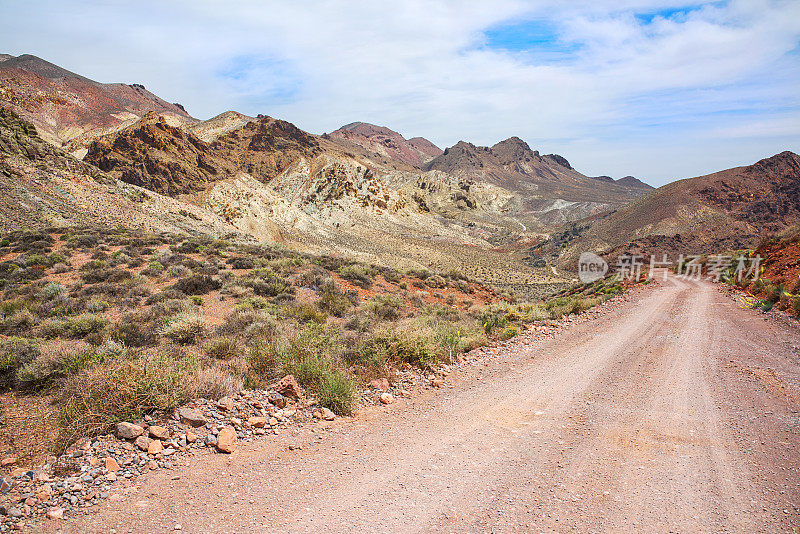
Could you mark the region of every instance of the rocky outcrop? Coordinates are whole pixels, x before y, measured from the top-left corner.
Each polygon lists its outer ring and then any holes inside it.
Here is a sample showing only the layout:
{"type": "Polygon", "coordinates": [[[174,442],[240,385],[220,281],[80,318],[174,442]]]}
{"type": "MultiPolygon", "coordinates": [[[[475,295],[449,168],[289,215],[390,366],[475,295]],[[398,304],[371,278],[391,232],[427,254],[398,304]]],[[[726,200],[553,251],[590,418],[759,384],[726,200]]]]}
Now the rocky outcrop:
{"type": "Polygon", "coordinates": [[[0,63],[0,102],[34,124],[43,138],[57,146],[63,146],[72,142],[70,149],[83,147],[95,136],[109,133],[136,120],[150,111],[169,116],[177,122],[195,122],[182,106],[164,101],[138,84],[103,84],[69,71],[35,56],[27,54],[16,57],[8,56],[0,63]]]}
{"type": "Polygon", "coordinates": [[[229,160],[216,157],[210,149],[209,145],[191,133],[168,124],[164,118],[150,112],[135,124],[113,134],[95,139],[90,145],[85,159],[119,180],[171,196],[190,193],[206,189],[211,182],[233,175],[237,169],[229,160]]]}
{"type": "Polygon", "coordinates": [[[421,137],[417,137],[407,140],[400,134],[388,128],[361,122],[355,122],[344,126],[325,136],[345,147],[356,145],[374,154],[402,162],[416,168],[421,168],[429,161],[443,152],[431,142],[421,137]]]}

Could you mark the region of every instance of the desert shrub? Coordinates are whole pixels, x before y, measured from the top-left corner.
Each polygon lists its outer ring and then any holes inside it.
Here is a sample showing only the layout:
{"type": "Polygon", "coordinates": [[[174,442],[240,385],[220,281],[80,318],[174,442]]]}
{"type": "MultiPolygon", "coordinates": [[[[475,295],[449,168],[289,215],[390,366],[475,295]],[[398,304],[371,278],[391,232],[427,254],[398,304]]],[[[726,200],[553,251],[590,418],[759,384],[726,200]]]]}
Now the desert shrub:
{"type": "Polygon", "coordinates": [[[399,284],[399,288],[403,290],[408,290],[408,284],[404,281],[399,284]]]}
{"type": "Polygon", "coordinates": [[[78,372],[95,360],[96,356],[95,352],[91,345],[83,341],[65,340],[59,340],[40,345],[38,356],[19,369],[17,373],[18,382],[25,387],[38,389],[44,387],[52,386],[56,379],[78,372]]]}
{"type": "Polygon", "coordinates": [[[206,334],[206,329],[204,321],[202,317],[198,315],[190,313],[182,313],[170,321],[162,330],[162,334],[166,337],[177,343],[185,345],[194,343],[206,334]]]}
{"type": "Polygon", "coordinates": [[[298,321],[305,323],[310,322],[321,324],[325,324],[327,321],[327,313],[318,309],[318,308],[311,304],[305,303],[300,303],[291,309],[291,314],[298,319],[298,321]]]}
{"type": "Polygon", "coordinates": [[[764,301],[760,301],[759,305],[761,309],[765,312],[767,312],[771,311],[774,306],[775,302],[773,302],[769,300],[762,300],[764,301]]]}
{"type": "Polygon", "coordinates": [[[428,287],[435,288],[446,288],[447,284],[446,280],[442,277],[438,275],[432,275],[425,279],[425,283],[428,287]]]}
{"type": "Polygon", "coordinates": [[[439,359],[433,349],[431,340],[425,336],[413,335],[406,335],[396,332],[379,334],[364,341],[356,353],[349,355],[351,359],[355,358],[376,366],[388,361],[407,363],[423,368],[429,368],[439,359]]]}
{"type": "Polygon", "coordinates": [[[66,326],[66,320],[62,317],[49,317],[37,325],[35,329],[34,334],[38,337],[46,339],[52,339],[60,336],[65,332],[66,326]]]}
{"type": "Polygon", "coordinates": [[[205,303],[202,297],[198,295],[194,295],[190,297],[189,298],[190,301],[197,306],[201,306],[205,303]]]}
{"type": "Polygon", "coordinates": [[[17,337],[0,338],[0,384],[7,387],[13,384],[15,380],[17,370],[24,365],[36,359],[39,353],[36,342],[29,339],[17,337]]]}
{"type": "Polygon", "coordinates": [[[96,314],[97,313],[101,313],[107,310],[111,305],[107,302],[102,300],[94,300],[89,302],[86,306],[86,311],[90,313],[96,314]]]}
{"type": "Polygon", "coordinates": [[[141,418],[144,414],[159,410],[164,411],[171,410],[189,400],[193,394],[191,383],[199,368],[196,358],[177,359],[161,352],[143,352],[132,358],[113,358],[101,364],[87,366],[81,372],[66,379],[59,395],[59,403],[62,407],[59,420],[62,431],[61,443],[65,445],[84,435],[94,435],[108,432],[117,422],[141,418]]]}
{"type": "Polygon", "coordinates": [[[388,295],[376,295],[365,305],[365,309],[369,312],[373,314],[378,318],[384,320],[396,320],[399,316],[399,312],[403,305],[402,300],[394,296],[388,295]]]}
{"type": "Polygon", "coordinates": [[[506,313],[504,309],[495,309],[490,307],[481,311],[479,316],[479,320],[483,328],[485,334],[490,335],[497,329],[504,328],[507,324],[507,320],[505,317],[506,313]]]}
{"type": "Polygon", "coordinates": [[[239,377],[217,366],[208,366],[200,370],[195,374],[190,377],[188,386],[191,392],[191,396],[195,398],[199,397],[208,399],[217,400],[226,396],[231,396],[242,390],[244,386],[243,380],[239,377]]]}
{"type": "Polygon", "coordinates": [[[69,266],[65,263],[56,263],[53,267],[53,273],[56,274],[62,274],[70,271],[71,270],[69,266]]]}
{"type": "Polygon", "coordinates": [[[177,300],[184,299],[186,295],[182,292],[174,289],[167,289],[161,292],[156,293],[147,298],[146,304],[151,305],[158,303],[164,302],[170,300],[177,300]]]}
{"type": "Polygon", "coordinates": [[[507,328],[502,332],[500,336],[503,341],[508,340],[519,335],[520,331],[519,327],[513,326],[507,328]]]}
{"type": "Polygon", "coordinates": [[[206,354],[212,358],[225,361],[230,360],[237,356],[239,351],[237,342],[234,338],[225,336],[220,336],[209,340],[205,343],[204,348],[206,354]]]}
{"type": "Polygon", "coordinates": [[[274,335],[267,335],[256,338],[247,348],[246,355],[247,369],[245,375],[247,387],[258,387],[262,386],[272,379],[277,377],[281,362],[284,348],[281,345],[280,341],[274,335]]]}
{"type": "Polygon", "coordinates": [[[400,273],[391,269],[387,269],[381,273],[387,282],[395,283],[399,283],[401,279],[400,273]]]}
{"type": "Polygon", "coordinates": [[[372,269],[362,265],[353,264],[341,267],[338,271],[340,276],[344,279],[349,281],[355,285],[365,289],[370,289],[373,285],[375,273],[372,269]]]}
{"type": "Polygon", "coordinates": [[[66,288],[62,284],[55,282],[49,282],[43,289],[43,293],[46,298],[51,299],[66,292],[66,288]]]}
{"type": "Polygon", "coordinates": [[[134,313],[124,315],[112,325],[110,333],[111,339],[115,340],[129,347],[139,347],[152,346],[158,344],[158,337],[157,330],[153,324],[140,314],[134,313]]]}
{"type": "Polygon", "coordinates": [[[188,277],[192,275],[192,270],[182,265],[173,265],[168,268],[167,273],[168,277],[175,278],[184,278],[188,277]]]}
{"type": "Polygon", "coordinates": [[[337,317],[342,317],[351,306],[351,302],[347,295],[341,291],[341,289],[331,280],[327,280],[322,287],[319,305],[321,309],[337,317]]]}
{"type": "Polygon", "coordinates": [[[74,338],[84,338],[90,334],[99,332],[107,325],[107,320],[94,314],[85,313],[78,316],[68,318],[64,322],[64,328],[63,332],[66,336],[74,338]]]}
{"type": "Polygon", "coordinates": [[[766,300],[774,304],[780,301],[783,292],[783,288],[779,285],[769,284],[765,286],[764,290],[766,294],[766,300]]]}
{"type": "Polygon", "coordinates": [[[357,396],[357,385],[353,377],[346,371],[341,369],[324,374],[316,391],[319,405],[326,407],[338,414],[343,415],[351,415],[357,396]]]}
{"type": "Polygon", "coordinates": [[[24,332],[36,324],[36,319],[29,309],[25,308],[15,312],[11,316],[4,318],[0,324],[0,333],[7,335],[12,335],[24,332]]]}
{"type": "Polygon", "coordinates": [[[255,261],[250,257],[237,256],[228,259],[227,264],[233,269],[241,270],[242,269],[253,269],[255,266],[255,261]]]}

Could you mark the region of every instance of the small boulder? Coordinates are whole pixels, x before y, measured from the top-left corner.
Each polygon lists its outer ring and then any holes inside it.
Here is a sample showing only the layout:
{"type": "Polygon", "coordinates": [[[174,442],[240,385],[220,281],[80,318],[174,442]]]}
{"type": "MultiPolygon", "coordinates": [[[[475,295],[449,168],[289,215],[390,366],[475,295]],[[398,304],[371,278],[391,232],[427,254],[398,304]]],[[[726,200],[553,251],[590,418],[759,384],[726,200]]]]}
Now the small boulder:
{"type": "Polygon", "coordinates": [[[286,398],[281,394],[275,391],[270,391],[268,395],[268,399],[270,403],[278,408],[283,408],[286,406],[287,402],[286,398]]]}
{"type": "Polygon", "coordinates": [[[0,462],[0,466],[5,467],[13,465],[17,463],[17,458],[15,457],[7,457],[1,460],[0,462]]]}
{"type": "Polygon", "coordinates": [[[109,456],[105,458],[105,468],[110,472],[115,473],[121,469],[117,461],[113,457],[109,456]]]}
{"type": "Polygon", "coordinates": [[[275,388],[276,391],[285,397],[295,400],[299,400],[305,393],[303,389],[299,385],[293,375],[287,375],[279,381],[275,388]]]}
{"type": "Polygon", "coordinates": [[[264,428],[267,424],[268,420],[264,417],[259,417],[255,416],[249,418],[247,422],[251,426],[257,428],[264,428]]]}
{"type": "Polygon", "coordinates": [[[381,403],[386,404],[390,404],[394,402],[394,396],[391,394],[386,392],[381,394],[379,398],[380,398],[381,403]]]}
{"type": "Polygon", "coordinates": [[[149,434],[151,438],[155,439],[164,440],[169,439],[170,434],[168,429],[157,425],[149,426],[149,434]]]}
{"type": "Polygon", "coordinates": [[[335,416],[334,412],[327,408],[323,407],[320,411],[320,415],[322,420],[330,421],[334,420],[336,416],[335,416]]]}
{"type": "Polygon", "coordinates": [[[63,519],[63,514],[64,512],[62,508],[58,507],[53,507],[48,510],[46,516],[47,514],[47,518],[52,520],[63,519]]]}
{"type": "Polygon", "coordinates": [[[226,411],[232,411],[235,406],[234,400],[227,396],[223,397],[217,401],[217,406],[222,409],[226,411]]]}
{"type": "Polygon", "coordinates": [[[197,439],[197,435],[191,432],[187,432],[185,436],[186,442],[189,443],[194,443],[197,439]]]}
{"type": "Polygon", "coordinates": [[[134,443],[137,448],[143,451],[147,451],[151,440],[148,437],[144,436],[139,436],[135,441],[134,443]]]}
{"type": "Polygon", "coordinates": [[[231,453],[236,449],[237,443],[237,436],[233,426],[224,426],[217,436],[216,447],[218,451],[225,453],[231,453]]]}
{"type": "Polygon", "coordinates": [[[147,450],[148,454],[158,454],[163,452],[163,445],[161,441],[157,439],[153,439],[149,444],[147,450]]]}
{"type": "Polygon", "coordinates": [[[437,378],[431,381],[431,386],[435,388],[442,388],[444,385],[443,379],[437,378]]]}
{"type": "Polygon", "coordinates": [[[206,424],[207,420],[203,414],[199,410],[190,408],[183,408],[179,410],[179,418],[182,423],[191,425],[193,427],[200,427],[206,424]]]}
{"type": "Polygon", "coordinates": [[[116,434],[118,438],[127,440],[134,439],[142,435],[144,429],[140,426],[132,423],[126,422],[121,422],[116,424],[116,434]]]}

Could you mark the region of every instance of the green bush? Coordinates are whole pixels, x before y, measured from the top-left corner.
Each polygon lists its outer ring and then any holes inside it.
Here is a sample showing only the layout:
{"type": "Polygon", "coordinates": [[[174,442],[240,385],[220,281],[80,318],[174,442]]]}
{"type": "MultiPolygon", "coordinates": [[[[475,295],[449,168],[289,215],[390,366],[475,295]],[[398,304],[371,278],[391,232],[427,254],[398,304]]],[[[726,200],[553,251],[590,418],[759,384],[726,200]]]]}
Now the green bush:
{"type": "Polygon", "coordinates": [[[212,358],[225,361],[230,360],[236,357],[238,353],[238,343],[234,338],[223,336],[210,339],[204,346],[206,353],[212,358]]]}
{"type": "Polygon", "coordinates": [[[311,304],[305,303],[301,303],[291,309],[291,314],[303,323],[311,322],[319,324],[325,324],[327,321],[327,314],[311,304]]]}
{"type": "Polygon", "coordinates": [[[335,413],[341,415],[351,415],[357,396],[357,386],[352,376],[347,372],[343,370],[338,370],[326,374],[322,376],[317,394],[319,404],[330,409],[335,413]]]}
{"type": "Polygon", "coordinates": [[[402,308],[403,304],[402,300],[397,297],[390,295],[375,295],[370,301],[366,303],[365,308],[367,311],[373,314],[378,318],[384,320],[394,320],[399,317],[399,313],[402,308]]]}
{"type": "Polygon", "coordinates": [[[96,315],[86,313],[75,317],[71,317],[65,320],[63,327],[63,333],[69,337],[76,338],[82,338],[87,336],[92,333],[100,332],[107,324],[107,320],[96,315]]]}
{"type": "Polygon", "coordinates": [[[43,293],[46,298],[51,299],[66,292],[66,288],[62,284],[55,282],[50,282],[42,289],[43,293]]]}
{"type": "Polygon", "coordinates": [[[339,268],[339,275],[344,279],[364,289],[370,289],[372,286],[374,281],[375,273],[372,269],[362,265],[353,264],[339,268]]]}
{"type": "Polygon", "coordinates": [[[520,329],[514,325],[513,327],[509,327],[504,330],[501,335],[501,339],[505,341],[517,336],[520,334],[520,329]]]}
{"type": "Polygon", "coordinates": [[[432,288],[445,288],[447,285],[447,281],[442,277],[438,275],[432,275],[425,279],[425,284],[432,288]]]}
{"type": "Polygon", "coordinates": [[[349,299],[331,279],[323,284],[319,305],[321,309],[337,317],[342,317],[350,307],[351,303],[349,299]]]}
{"type": "Polygon", "coordinates": [[[182,313],[170,321],[162,330],[162,334],[166,337],[177,343],[184,345],[194,343],[206,335],[206,329],[204,321],[202,317],[198,315],[190,313],[182,313]]]}

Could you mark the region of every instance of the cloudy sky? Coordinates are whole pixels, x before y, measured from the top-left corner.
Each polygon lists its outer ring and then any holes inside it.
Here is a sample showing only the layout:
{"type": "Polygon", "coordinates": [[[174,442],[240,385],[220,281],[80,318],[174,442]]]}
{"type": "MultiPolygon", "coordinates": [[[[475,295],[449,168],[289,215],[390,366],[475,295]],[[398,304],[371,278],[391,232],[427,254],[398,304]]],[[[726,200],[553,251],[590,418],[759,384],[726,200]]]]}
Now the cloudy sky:
{"type": "Polygon", "coordinates": [[[286,119],[311,132],[322,133],[357,120],[389,126],[407,136],[425,136],[444,148],[462,139],[485,146],[516,134],[544,153],[558,152],[585,174],[636,175],[654,185],[748,163],[787,149],[800,153],[800,1],[757,0],[709,2],[642,0],[486,0],[373,0],[307,1],[303,0],[147,1],[0,0],[0,52],[33,54],[101,82],[138,82],[165,99],[182,103],[193,116],[204,119],[230,109],[249,114],[261,113],[286,119]]]}

